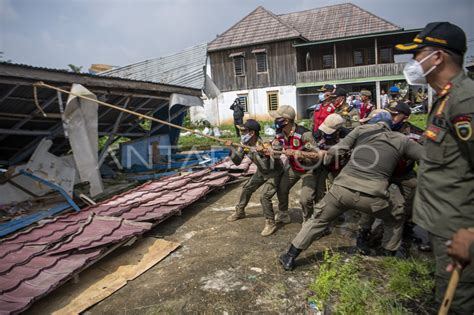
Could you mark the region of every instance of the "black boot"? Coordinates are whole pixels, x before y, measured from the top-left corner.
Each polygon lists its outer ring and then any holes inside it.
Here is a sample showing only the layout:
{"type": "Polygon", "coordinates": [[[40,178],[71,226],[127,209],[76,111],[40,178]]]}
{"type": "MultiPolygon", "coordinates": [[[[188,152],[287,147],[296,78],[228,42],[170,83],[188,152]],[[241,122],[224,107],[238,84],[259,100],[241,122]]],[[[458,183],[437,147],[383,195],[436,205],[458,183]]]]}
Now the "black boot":
{"type": "Polygon", "coordinates": [[[364,255],[370,255],[370,250],[369,243],[371,232],[370,230],[362,229],[360,229],[356,241],[356,245],[359,252],[364,255]]]}
{"type": "Polygon", "coordinates": [[[279,261],[282,265],[283,267],[286,271],[290,271],[294,269],[295,260],[298,255],[302,252],[302,250],[295,247],[291,244],[289,249],[287,253],[281,255],[279,259],[279,261]]]}

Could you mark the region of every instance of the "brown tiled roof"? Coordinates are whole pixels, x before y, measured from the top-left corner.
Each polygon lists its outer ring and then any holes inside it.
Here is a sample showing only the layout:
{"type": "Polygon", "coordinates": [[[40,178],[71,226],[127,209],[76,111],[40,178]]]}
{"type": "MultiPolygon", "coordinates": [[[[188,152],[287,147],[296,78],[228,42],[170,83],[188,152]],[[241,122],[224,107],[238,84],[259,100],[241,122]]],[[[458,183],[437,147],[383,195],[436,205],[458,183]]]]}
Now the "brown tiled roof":
{"type": "Polygon", "coordinates": [[[351,3],[341,4],[286,14],[275,15],[262,7],[259,7],[214,40],[208,46],[209,51],[233,48],[267,42],[296,38],[301,38],[308,41],[317,41],[392,31],[401,30],[400,27],[381,18],[351,3]]]}
{"type": "Polygon", "coordinates": [[[381,18],[351,3],[336,5],[319,8],[293,13],[279,15],[280,18],[300,31],[302,35],[310,41],[315,41],[332,39],[390,31],[400,30],[400,27],[381,18]]]}
{"type": "Polygon", "coordinates": [[[259,43],[275,41],[302,37],[300,33],[295,28],[283,21],[277,16],[264,8],[260,6],[253,11],[210,43],[208,47],[208,51],[211,51],[255,44],[259,43]]]}

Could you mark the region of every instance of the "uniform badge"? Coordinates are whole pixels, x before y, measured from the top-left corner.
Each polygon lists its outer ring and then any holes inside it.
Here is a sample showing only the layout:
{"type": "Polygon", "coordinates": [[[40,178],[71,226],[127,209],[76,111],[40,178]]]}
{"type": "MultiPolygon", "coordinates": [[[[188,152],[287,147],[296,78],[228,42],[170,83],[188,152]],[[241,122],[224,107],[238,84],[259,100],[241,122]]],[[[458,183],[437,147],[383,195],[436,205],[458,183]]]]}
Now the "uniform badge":
{"type": "Polygon", "coordinates": [[[436,143],[441,143],[444,138],[445,134],[446,134],[446,130],[437,126],[433,124],[430,124],[425,132],[425,134],[426,138],[436,143]]]}
{"type": "Polygon", "coordinates": [[[299,147],[300,145],[300,140],[298,139],[293,139],[293,146],[295,147],[299,147]]]}
{"type": "Polygon", "coordinates": [[[456,123],[455,123],[454,127],[457,135],[461,140],[465,141],[469,140],[472,136],[472,129],[471,122],[469,121],[461,121],[456,123]]]}

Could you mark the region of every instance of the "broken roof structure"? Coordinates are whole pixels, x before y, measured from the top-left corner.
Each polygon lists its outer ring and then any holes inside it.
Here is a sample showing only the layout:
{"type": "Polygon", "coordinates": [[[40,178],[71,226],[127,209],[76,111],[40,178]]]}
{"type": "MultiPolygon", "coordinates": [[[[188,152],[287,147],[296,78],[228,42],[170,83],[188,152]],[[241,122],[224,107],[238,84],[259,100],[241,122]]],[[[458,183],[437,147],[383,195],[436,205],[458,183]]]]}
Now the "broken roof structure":
{"type": "MultiPolygon", "coordinates": [[[[60,155],[70,150],[69,142],[65,137],[61,118],[68,95],[59,94],[53,90],[38,88],[37,93],[38,104],[36,106],[33,86],[35,82],[42,81],[69,90],[74,83],[83,85],[97,96],[99,100],[180,125],[184,118],[187,107],[174,105],[189,105],[191,101],[200,106],[201,89],[199,89],[168,84],[69,72],[64,70],[49,69],[16,64],[0,63],[0,165],[15,165],[27,160],[44,137],[52,139],[53,144],[50,152],[56,155],[60,155]],[[187,104],[173,103],[172,98],[180,101],[184,99],[187,104]],[[45,117],[41,111],[46,112],[45,117]]],[[[144,130],[140,125],[141,120],[134,116],[104,107],[99,107],[98,112],[99,136],[109,135],[113,138],[124,137],[133,139],[153,135],[166,134],[170,135],[171,144],[176,144],[179,134],[179,130],[160,124],[153,124],[151,130],[144,130]]]]}
{"type": "Polygon", "coordinates": [[[116,77],[144,81],[169,84],[196,89],[203,89],[205,78],[205,72],[204,68],[206,64],[207,43],[203,43],[183,50],[177,53],[166,56],[150,59],[124,66],[100,73],[101,76],[116,77]]]}
{"type": "Polygon", "coordinates": [[[300,42],[312,42],[378,33],[392,32],[402,30],[402,28],[379,17],[351,3],[346,3],[292,13],[276,15],[268,10],[260,6],[215,39],[209,45],[207,50],[212,51],[241,47],[280,40],[296,39],[300,42]]]}
{"type": "Polygon", "coordinates": [[[153,182],[149,182],[79,211],[42,221],[36,225],[0,240],[0,314],[18,313],[28,308],[33,303],[73,277],[73,276],[99,260],[117,247],[126,243],[148,231],[154,226],[174,215],[178,214],[186,207],[216,189],[220,189],[233,178],[252,172],[251,161],[247,158],[239,169],[240,173],[232,173],[235,169],[226,163],[221,163],[218,169],[209,168],[188,174],[170,176],[153,182]]]}

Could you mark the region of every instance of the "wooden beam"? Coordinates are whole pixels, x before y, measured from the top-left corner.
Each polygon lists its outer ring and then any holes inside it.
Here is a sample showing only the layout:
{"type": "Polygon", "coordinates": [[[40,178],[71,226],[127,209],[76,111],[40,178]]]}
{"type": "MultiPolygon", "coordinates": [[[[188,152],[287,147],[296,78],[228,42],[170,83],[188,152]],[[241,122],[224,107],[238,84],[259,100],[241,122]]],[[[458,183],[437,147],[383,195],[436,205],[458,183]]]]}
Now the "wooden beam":
{"type": "Polygon", "coordinates": [[[10,96],[20,85],[14,85],[5,95],[4,94],[0,100],[0,104],[10,96]]]}
{"type": "MultiPolygon", "coordinates": [[[[57,132],[45,130],[32,130],[14,129],[10,129],[0,128],[0,134],[6,135],[25,136],[45,136],[49,137],[56,136],[64,137],[65,136],[63,131],[57,132]]],[[[144,136],[147,134],[145,133],[139,133],[125,132],[123,133],[119,133],[115,134],[118,136],[131,137],[144,136]]],[[[99,136],[103,136],[111,134],[108,132],[99,132],[99,136]]]]}

